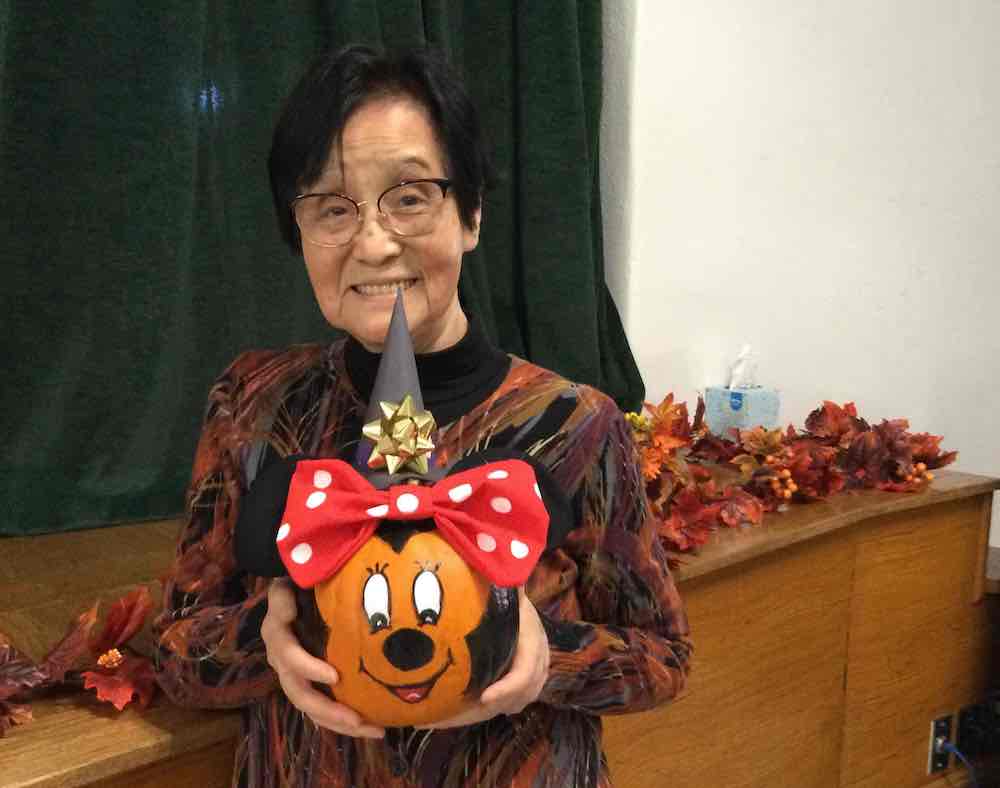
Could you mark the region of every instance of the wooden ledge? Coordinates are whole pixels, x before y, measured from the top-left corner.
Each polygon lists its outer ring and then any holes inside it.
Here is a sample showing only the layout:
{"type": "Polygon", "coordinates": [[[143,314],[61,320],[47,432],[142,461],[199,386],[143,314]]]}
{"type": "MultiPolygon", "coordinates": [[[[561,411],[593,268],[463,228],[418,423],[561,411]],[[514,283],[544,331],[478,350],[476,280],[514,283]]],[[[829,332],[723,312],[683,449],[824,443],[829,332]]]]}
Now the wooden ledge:
{"type": "MultiPolygon", "coordinates": [[[[92,693],[73,693],[60,697],[48,698],[31,703],[35,721],[11,730],[0,743],[0,785],[4,788],[69,788],[99,784],[156,763],[191,754],[221,743],[231,750],[239,730],[239,715],[234,712],[211,712],[184,710],[173,706],[160,694],[149,709],[141,712],[128,708],[121,713],[94,698],[92,693]]],[[[138,780],[126,780],[121,784],[138,785],[138,780]]]]}
{"type": "Polygon", "coordinates": [[[793,506],[785,513],[767,513],[761,526],[719,530],[697,554],[682,559],[682,564],[674,573],[679,582],[710,574],[726,568],[853,525],[872,518],[981,495],[1000,489],[1000,479],[951,471],[940,471],[927,489],[914,493],[885,492],[873,490],[837,494],[824,501],[793,506]]]}
{"type": "MultiPolygon", "coordinates": [[[[157,693],[149,710],[139,712],[130,707],[121,712],[96,699],[94,691],[66,691],[52,693],[30,703],[34,720],[11,729],[0,741],[0,788],[68,788],[87,785],[108,788],[140,788],[157,783],[150,772],[167,763],[176,785],[229,786],[233,751],[239,725],[239,713],[183,710],[172,705],[162,693],[157,693]]],[[[161,593],[158,582],[172,559],[180,522],[170,520],[46,535],[0,538],[0,630],[29,657],[38,660],[65,634],[74,616],[100,598],[102,616],[112,603],[139,584],[148,585],[157,603],[161,593]]],[[[135,639],[139,649],[147,653],[153,647],[147,630],[135,639]]]]}

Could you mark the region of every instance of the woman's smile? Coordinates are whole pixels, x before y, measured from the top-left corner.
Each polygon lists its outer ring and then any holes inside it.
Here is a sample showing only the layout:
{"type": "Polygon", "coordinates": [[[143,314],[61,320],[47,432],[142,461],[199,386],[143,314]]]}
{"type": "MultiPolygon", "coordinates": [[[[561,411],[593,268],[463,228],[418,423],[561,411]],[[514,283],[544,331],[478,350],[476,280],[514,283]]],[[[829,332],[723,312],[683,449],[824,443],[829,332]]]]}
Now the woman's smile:
{"type": "Polygon", "coordinates": [[[406,278],[387,282],[371,283],[362,283],[351,286],[353,290],[363,296],[375,296],[394,295],[397,289],[408,290],[418,281],[417,278],[406,278]]]}

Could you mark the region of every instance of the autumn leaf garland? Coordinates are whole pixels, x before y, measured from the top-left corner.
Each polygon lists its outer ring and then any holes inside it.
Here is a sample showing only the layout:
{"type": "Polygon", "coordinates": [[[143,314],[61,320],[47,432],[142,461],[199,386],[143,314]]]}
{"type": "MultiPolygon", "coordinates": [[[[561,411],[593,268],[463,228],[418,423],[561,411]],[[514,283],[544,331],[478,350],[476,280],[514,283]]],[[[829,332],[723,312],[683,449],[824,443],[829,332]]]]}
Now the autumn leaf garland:
{"type": "Polygon", "coordinates": [[[704,403],[700,397],[694,419],[690,421],[686,403],[676,403],[671,393],[658,405],[646,403],[642,412],[626,414],[638,449],[650,507],[660,523],[660,536],[670,552],[683,553],[697,549],[718,528],[761,523],[764,512],[785,510],[789,504],[823,499],[843,490],[874,488],[888,491],[911,492],[924,488],[933,478],[932,470],[953,463],[958,452],[941,452],[941,436],[909,433],[906,419],[886,420],[874,427],[859,416],[853,402],[840,406],[828,400],[807,416],[804,431],[757,428],[731,431],[731,439],[711,434],[704,420],[704,403]],[[719,487],[707,465],[712,465],[734,466],[740,470],[741,483],[719,487]]]}
{"type": "Polygon", "coordinates": [[[113,604],[99,635],[91,636],[97,620],[98,602],[74,619],[65,635],[38,664],[14,648],[10,641],[0,634],[0,739],[11,726],[26,723],[32,719],[30,708],[25,702],[40,690],[83,679],[85,689],[96,689],[98,699],[112,703],[119,711],[135,698],[140,709],[147,706],[156,690],[154,671],[150,659],[128,649],[127,643],[141,628],[152,607],[152,600],[147,587],[141,586],[113,604]]]}

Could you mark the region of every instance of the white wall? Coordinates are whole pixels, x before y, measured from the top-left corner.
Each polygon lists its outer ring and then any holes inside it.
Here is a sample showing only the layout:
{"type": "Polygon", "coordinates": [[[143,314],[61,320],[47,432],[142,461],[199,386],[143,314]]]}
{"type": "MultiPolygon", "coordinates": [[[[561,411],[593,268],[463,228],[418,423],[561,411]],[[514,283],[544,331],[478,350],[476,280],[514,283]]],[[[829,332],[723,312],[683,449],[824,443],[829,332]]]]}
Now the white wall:
{"type": "MultiPolygon", "coordinates": [[[[670,390],[692,403],[705,384],[723,383],[726,364],[745,341],[760,350],[762,382],[782,389],[782,421],[799,424],[821,400],[854,401],[868,420],[907,416],[913,430],[945,435],[944,447],[961,451],[954,469],[1000,476],[1000,421],[996,401],[1000,373],[1000,3],[987,0],[749,0],[743,1],[609,0],[604,5],[606,44],[602,155],[608,277],[647,385],[648,398],[657,400],[670,390]]],[[[997,515],[990,543],[1000,546],[997,515]]]]}

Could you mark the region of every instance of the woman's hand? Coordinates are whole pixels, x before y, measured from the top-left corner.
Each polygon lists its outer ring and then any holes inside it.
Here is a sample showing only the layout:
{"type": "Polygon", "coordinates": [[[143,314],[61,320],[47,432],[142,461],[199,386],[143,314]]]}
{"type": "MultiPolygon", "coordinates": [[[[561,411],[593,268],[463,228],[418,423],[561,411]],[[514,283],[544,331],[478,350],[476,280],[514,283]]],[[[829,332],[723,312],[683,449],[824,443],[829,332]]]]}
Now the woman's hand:
{"type": "Polygon", "coordinates": [[[452,718],[422,727],[433,729],[450,728],[472,725],[502,714],[516,714],[538,699],[549,674],[550,653],[547,636],[536,609],[521,586],[518,590],[519,600],[519,636],[511,666],[507,674],[484,690],[476,706],[452,718]]]}
{"type": "Polygon", "coordinates": [[[272,582],[268,591],[268,609],[261,626],[261,635],[266,647],[267,661],[276,672],[281,686],[289,701],[319,726],[347,736],[371,738],[383,738],[385,729],[364,722],[356,711],[333,700],[312,686],[313,681],[334,686],[339,679],[336,669],[324,661],[311,656],[299,643],[291,627],[297,613],[294,594],[284,578],[272,582]]]}

